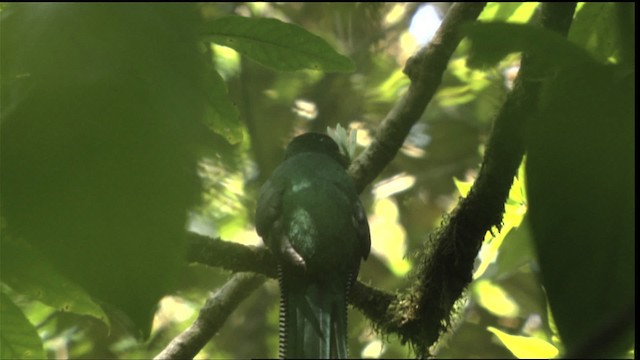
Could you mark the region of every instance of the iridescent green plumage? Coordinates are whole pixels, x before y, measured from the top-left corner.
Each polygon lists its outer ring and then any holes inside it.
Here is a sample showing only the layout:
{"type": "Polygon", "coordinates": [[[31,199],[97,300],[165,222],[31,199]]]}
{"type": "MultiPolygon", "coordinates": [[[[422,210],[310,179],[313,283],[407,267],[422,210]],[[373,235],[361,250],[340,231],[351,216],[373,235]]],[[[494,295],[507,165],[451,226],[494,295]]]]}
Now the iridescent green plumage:
{"type": "Polygon", "coordinates": [[[346,334],[347,326],[346,310],[348,291],[357,276],[361,257],[366,259],[370,250],[369,228],[363,208],[352,181],[346,172],[346,162],[332,139],[325,135],[310,133],[296,137],[287,148],[284,161],[275,171],[261,190],[256,213],[256,230],[279,259],[282,302],[281,307],[281,356],[288,358],[347,358],[346,334]]]}

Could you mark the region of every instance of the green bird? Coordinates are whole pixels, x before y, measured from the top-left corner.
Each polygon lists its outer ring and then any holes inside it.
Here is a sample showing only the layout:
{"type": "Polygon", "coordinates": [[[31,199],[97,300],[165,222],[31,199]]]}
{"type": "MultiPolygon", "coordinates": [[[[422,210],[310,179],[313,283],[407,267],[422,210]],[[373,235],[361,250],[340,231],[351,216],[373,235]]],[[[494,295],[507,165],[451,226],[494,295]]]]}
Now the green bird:
{"type": "Polygon", "coordinates": [[[347,343],[347,302],[349,291],[357,277],[361,259],[366,259],[370,251],[370,233],[366,215],[352,180],[346,172],[347,160],[340,152],[336,143],[327,135],[316,133],[307,133],[294,138],[286,148],[284,162],[276,168],[271,177],[261,188],[256,211],[256,228],[265,243],[278,258],[281,295],[280,320],[280,358],[346,358],[348,354],[347,343]]]}

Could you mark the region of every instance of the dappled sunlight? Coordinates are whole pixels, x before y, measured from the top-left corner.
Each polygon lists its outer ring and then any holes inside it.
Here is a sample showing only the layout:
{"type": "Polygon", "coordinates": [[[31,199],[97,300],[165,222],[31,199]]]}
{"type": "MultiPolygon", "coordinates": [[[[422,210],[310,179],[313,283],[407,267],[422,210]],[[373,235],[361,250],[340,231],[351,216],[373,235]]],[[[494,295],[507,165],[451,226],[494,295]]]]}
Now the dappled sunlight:
{"type": "Polygon", "coordinates": [[[364,358],[379,358],[384,352],[384,348],[383,343],[380,339],[375,339],[367,344],[364,348],[361,353],[361,357],[364,358]]]}
{"type": "Polygon", "coordinates": [[[416,181],[416,177],[405,173],[401,173],[394,176],[388,179],[383,180],[377,183],[374,187],[372,191],[376,197],[376,198],[380,199],[389,197],[401,192],[407,190],[413,186],[416,181]]]}
{"type": "Polygon", "coordinates": [[[539,338],[511,335],[494,327],[488,327],[487,330],[492,333],[518,358],[554,358],[559,355],[559,350],[552,344],[539,338]]]}
{"type": "Polygon", "coordinates": [[[380,199],[376,199],[373,208],[373,212],[369,219],[369,223],[371,231],[371,249],[372,253],[383,261],[396,276],[403,276],[410,270],[411,266],[409,260],[405,258],[406,248],[406,232],[400,223],[398,217],[399,215],[397,206],[394,200],[390,198],[384,198],[380,199]]]}
{"type": "Polygon", "coordinates": [[[507,317],[512,318],[517,316],[519,311],[519,306],[509,294],[501,287],[488,280],[479,280],[472,285],[472,290],[479,304],[484,308],[493,314],[499,317],[507,317]]]}
{"type": "Polygon", "coordinates": [[[211,44],[211,49],[214,55],[216,67],[223,79],[227,80],[239,74],[240,70],[240,54],[231,48],[227,47],[221,45],[211,44]]]}
{"type": "MultiPolygon", "coordinates": [[[[518,176],[514,177],[514,181],[510,189],[509,196],[505,206],[501,230],[495,227],[489,231],[486,232],[483,244],[478,254],[479,263],[474,271],[473,278],[478,279],[483,275],[490,265],[496,261],[503,241],[512,229],[519,227],[522,222],[527,211],[527,206],[524,177],[524,161],[519,168],[518,176]]],[[[454,182],[461,196],[466,197],[471,189],[475,180],[463,181],[454,178],[454,182]]]]}
{"type": "Polygon", "coordinates": [[[245,229],[239,230],[234,233],[232,237],[224,238],[229,240],[243,245],[252,246],[263,246],[263,241],[257,234],[255,228],[245,229]]]}
{"type": "Polygon", "coordinates": [[[153,327],[152,331],[154,332],[172,323],[182,323],[194,316],[196,312],[196,310],[193,304],[178,296],[165,296],[160,302],[159,307],[155,314],[153,322],[153,327]]]}
{"type": "Polygon", "coordinates": [[[433,5],[428,4],[419,8],[412,20],[409,29],[409,33],[414,37],[417,44],[418,45],[422,46],[430,42],[438,29],[442,21],[440,15],[433,5]]]}

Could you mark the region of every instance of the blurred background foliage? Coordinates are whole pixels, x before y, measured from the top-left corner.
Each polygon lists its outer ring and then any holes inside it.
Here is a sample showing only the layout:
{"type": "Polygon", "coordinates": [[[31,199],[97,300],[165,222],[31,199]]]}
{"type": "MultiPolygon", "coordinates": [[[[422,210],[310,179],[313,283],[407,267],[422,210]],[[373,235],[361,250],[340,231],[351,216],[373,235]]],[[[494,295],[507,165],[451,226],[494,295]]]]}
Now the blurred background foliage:
{"type": "MultiPolygon", "coordinates": [[[[189,230],[249,245],[262,245],[252,224],[257,191],[281,160],[285,144],[295,135],[309,131],[322,132],[339,124],[357,131],[358,151],[367,146],[384,116],[410,83],[402,71],[405,61],[434,35],[450,3],[201,3],[201,12],[209,20],[228,15],[273,18],[298,25],[321,37],[356,64],[353,73],[326,73],[310,70],[278,72],[261,65],[224,46],[212,44],[209,50],[214,66],[226,83],[240,120],[223,124],[229,131],[229,145],[217,154],[202,159],[198,170],[206,186],[203,205],[190,213],[189,230]]],[[[372,256],[361,267],[360,280],[391,292],[405,285],[405,275],[412,269],[412,255],[470,187],[477,173],[492,120],[502,104],[519,67],[519,54],[509,55],[497,67],[483,71],[466,67],[469,43],[464,39],[451,59],[440,89],[420,120],[416,123],[398,155],[361,196],[368,213],[372,236],[372,256]]],[[[434,349],[433,355],[446,358],[552,358],[563,350],[539,278],[539,268],[529,232],[524,172],[522,166],[510,192],[502,229],[488,232],[478,258],[473,282],[459,308],[454,328],[434,349]]],[[[4,290],[35,325],[50,358],[151,358],[194,320],[207,295],[228,280],[230,273],[195,264],[186,266],[178,292],[163,299],[155,316],[151,339],[142,345],[116,323],[109,329],[94,317],[56,310],[4,286],[4,290]]],[[[276,357],[278,347],[278,282],[270,280],[242,303],[197,358],[231,358],[276,357]]],[[[413,356],[409,348],[400,344],[397,337],[377,335],[359,311],[349,312],[349,345],[352,357],[393,358],[413,356]]],[[[479,20],[528,23],[534,15],[539,3],[488,3],[479,20]]],[[[584,30],[572,30],[572,39],[606,60],[614,56],[602,40],[587,36],[596,32],[581,22],[584,30]]],[[[611,23],[603,14],[593,26],[607,30],[611,23]]],[[[576,18],[584,8],[594,13],[597,9],[579,5],[576,18]]]]}

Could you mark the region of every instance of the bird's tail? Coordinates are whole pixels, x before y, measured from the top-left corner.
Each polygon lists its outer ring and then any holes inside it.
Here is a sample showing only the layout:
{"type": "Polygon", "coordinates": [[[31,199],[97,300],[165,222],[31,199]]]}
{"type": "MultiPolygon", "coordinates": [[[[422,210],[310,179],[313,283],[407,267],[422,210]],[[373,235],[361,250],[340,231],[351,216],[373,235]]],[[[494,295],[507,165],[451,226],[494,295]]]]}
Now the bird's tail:
{"type": "Polygon", "coordinates": [[[280,277],[281,287],[280,332],[280,358],[348,358],[347,341],[347,305],[346,301],[347,291],[346,286],[340,286],[332,288],[315,283],[307,284],[301,287],[289,285],[286,280],[280,277]]]}

